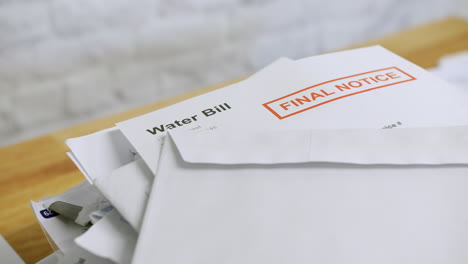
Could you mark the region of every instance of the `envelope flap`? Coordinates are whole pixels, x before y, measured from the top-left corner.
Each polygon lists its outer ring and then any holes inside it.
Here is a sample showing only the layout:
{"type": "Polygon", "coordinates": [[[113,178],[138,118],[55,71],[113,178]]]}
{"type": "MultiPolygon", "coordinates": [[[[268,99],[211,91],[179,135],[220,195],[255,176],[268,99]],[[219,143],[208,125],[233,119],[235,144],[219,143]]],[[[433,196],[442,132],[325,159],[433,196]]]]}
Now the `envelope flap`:
{"type": "Polygon", "coordinates": [[[278,131],[265,130],[255,131],[238,131],[226,128],[213,130],[195,131],[179,131],[170,133],[182,157],[186,162],[195,163],[222,164],[267,164],[290,163],[319,162],[345,163],[354,164],[383,164],[406,165],[413,164],[430,165],[453,164],[468,164],[468,126],[455,126],[453,127],[433,127],[386,129],[361,129],[278,131]]]}

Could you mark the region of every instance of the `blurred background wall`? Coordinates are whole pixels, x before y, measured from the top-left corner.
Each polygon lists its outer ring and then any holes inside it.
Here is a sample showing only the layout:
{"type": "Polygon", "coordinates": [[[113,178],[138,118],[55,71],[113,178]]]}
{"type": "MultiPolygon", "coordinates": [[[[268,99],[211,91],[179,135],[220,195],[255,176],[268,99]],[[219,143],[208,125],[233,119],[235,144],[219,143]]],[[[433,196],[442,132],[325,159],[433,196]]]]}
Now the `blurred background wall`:
{"type": "Polygon", "coordinates": [[[87,120],[179,94],[198,88],[250,74],[281,56],[300,58],[340,48],[454,14],[468,15],[466,1],[460,0],[308,0],[296,1],[276,0],[34,0],[0,0],[0,147],[87,120]]]}

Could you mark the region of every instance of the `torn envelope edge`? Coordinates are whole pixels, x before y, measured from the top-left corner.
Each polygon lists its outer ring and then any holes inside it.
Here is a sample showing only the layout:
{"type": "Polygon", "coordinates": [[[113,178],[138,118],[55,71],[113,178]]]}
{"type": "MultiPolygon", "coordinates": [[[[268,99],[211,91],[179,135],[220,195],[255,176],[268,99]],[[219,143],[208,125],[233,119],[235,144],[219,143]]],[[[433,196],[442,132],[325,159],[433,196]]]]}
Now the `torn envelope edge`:
{"type": "Polygon", "coordinates": [[[146,206],[147,201],[153,180],[154,176],[145,163],[140,157],[139,159],[113,171],[110,175],[104,175],[96,179],[94,183],[95,185],[112,204],[137,232],[140,230],[141,224],[146,206]]]}
{"type": "Polygon", "coordinates": [[[92,184],[96,178],[109,174],[115,169],[134,161],[136,153],[134,149],[122,133],[115,126],[95,133],[80,137],[68,139],[65,142],[70,149],[72,154],[68,155],[84,175],[88,181],[92,184]]]}
{"type": "Polygon", "coordinates": [[[94,186],[89,184],[86,180],[73,187],[61,194],[43,199],[36,202],[34,201],[29,201],[34,214],[54,250],[58,249],[65,254],[72,248],[74,244],[73,239],[85,232],[85,228],[79,225],[72,220],[66,219],[53,212],[46,209],[53,203],[57,201],[62,201],[75,204],[84,207],[102,199],[101,195],[94,186]]]}
{"type": "Polygon", "coordinates": [[[45,209],[41,201],[36,202],[34,201],[30,201],[30,205],[38,222],[46,237],[51,247],[55,252],[59,251],[65,254],[72,248],[74,243],[73,239],[84,233],[85,231],[82,227],[69,220],[60,219],[57,217],[58,215],[45,209]]]}
{"type": "Polygon", "coordinates": [[[78,246],[96,256],[106,259],[108,259],[116,263],[130,263],[133,253],[137,238],[137,234],[127,222],[122,217],[118,212],[114,209],[94,225],[85,233],[74,240],[78,246]]]}

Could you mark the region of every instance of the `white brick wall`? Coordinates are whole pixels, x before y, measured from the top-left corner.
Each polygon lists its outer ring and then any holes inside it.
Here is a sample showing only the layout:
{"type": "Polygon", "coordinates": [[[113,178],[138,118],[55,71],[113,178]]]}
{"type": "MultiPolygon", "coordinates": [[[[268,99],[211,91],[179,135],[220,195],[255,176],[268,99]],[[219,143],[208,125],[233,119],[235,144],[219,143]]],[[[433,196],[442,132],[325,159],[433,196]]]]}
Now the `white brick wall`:
{"type": "Polygon", "coordinates": [[[51,81],[46,83],[42,82],[31,83],[19,88],[11,97],[11,113],[14,121],[19,127],[19,128],[24,130],[38,126],[44,123],[53,122],[67,117],[64,111],[65,107],[65,91],[63,83],[51,81]]]}
{"type": "Polygon", "coordinates": [[[31,42],[40,40],[51,36],[52,34],[50,26],[50,20],[48,12],[48,7],[44,1],[41,1],[26,3],[19,1],[11,1],[11,3],[2,4],[0,8],[0,31],[2,35],[0,39],[0,49],[11,48],[17,46],[28,46],[31,42]]]}
{"type": "Polygon", "coordinates": [[[455,13],[460,0],[352,0],[219,0],[107,0],[0,0],[0,146],[5,145],[140,104],[162,99],[215,83],[243,76],[264,66],[280,56],[299,58],[342,47],[455,13]]]}

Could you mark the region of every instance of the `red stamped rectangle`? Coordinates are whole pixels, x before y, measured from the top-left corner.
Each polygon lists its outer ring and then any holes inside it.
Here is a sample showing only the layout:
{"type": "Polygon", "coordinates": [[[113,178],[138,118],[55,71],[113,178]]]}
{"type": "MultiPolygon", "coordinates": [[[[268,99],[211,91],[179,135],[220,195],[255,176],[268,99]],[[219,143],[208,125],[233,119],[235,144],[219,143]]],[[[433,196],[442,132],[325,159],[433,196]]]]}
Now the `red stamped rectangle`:
{"type": "Polygon", "coordinates": [[[410,81],[416,80],[416,78],[396,67],[390,67],[376,70],[335,79],[317,84],[300,90],[282,97],[263,104],[263,106],[280,119],[283,119],[339,99],[385,87],[410,81]]]}

